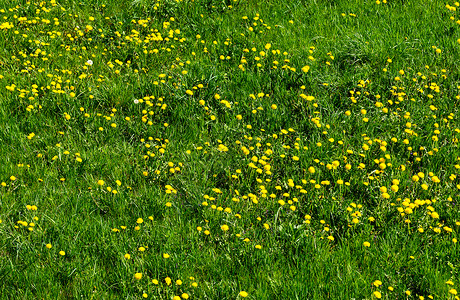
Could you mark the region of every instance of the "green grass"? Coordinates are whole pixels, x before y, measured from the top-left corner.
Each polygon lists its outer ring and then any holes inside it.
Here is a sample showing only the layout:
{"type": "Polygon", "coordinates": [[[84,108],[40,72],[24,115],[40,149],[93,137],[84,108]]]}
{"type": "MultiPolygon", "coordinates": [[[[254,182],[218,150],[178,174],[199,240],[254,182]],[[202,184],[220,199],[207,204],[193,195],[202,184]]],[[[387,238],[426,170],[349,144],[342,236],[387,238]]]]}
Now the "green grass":
{"type": "Polygon", "coordinates": [[[4,0],[0,6],[0,294],[4,299],[144,299],[293,299],[455,299],[460,286],[458,233],[460,224],[459,191],[460,20],[459,3],[435,1],[315,1],[143,0],[114,2],[104,0],[27,2],[4,0]]]}

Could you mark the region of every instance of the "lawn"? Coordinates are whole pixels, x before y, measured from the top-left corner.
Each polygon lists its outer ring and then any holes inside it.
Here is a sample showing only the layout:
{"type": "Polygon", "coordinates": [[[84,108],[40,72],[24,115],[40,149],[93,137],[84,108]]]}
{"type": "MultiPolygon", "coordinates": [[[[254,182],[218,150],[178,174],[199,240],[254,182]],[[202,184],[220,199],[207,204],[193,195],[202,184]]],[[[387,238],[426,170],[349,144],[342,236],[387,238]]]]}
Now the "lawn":
{"type": "Polygon", "coordinates": [[[0,6],[0,297],[6,299],[460,299],[460,249],[458,243],[460,224],[460,2],[404,0],[263,0],[52,0],[48,1],[2,0],[0,6]]]}

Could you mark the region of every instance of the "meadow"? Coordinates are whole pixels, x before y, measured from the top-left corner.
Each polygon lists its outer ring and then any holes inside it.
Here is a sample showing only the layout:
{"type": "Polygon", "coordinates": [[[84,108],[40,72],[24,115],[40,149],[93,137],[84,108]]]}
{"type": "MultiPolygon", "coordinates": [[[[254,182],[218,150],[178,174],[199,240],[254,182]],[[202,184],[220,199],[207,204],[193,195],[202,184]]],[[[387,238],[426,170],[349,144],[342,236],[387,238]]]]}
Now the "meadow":
{"type": "Polygon", "coordinates": [[[460,149],[460,2],[435,0],[280,0],[51,0],[47,1],[1,0],[0,13],[0,299],[460,299],[460,249],[457,241],[460,228],[460,149]]]}

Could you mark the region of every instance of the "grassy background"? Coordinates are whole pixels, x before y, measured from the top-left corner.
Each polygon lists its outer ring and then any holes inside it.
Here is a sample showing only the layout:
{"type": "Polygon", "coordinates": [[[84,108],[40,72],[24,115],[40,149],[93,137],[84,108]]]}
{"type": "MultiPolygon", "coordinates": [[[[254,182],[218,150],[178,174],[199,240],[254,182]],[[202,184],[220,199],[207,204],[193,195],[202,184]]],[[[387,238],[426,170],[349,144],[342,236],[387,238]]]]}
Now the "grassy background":
{"type": "Polygon", "coordinates": [[[246,290],[249,299],[391,299],[454,298],[458,287],[459,168],[458,127],[460,37],[458,4],[439,1],[227,1],[207,0],[185,1],[65,1],[3,1],[0,5],[0,159],[0,294],[12,299],[73,299],[149,298],[242,299],[246,290]],[[301,95],[314,96],[312,101],[303,99],[301,95]],[[413,178],[422,171],[424,178],[413,178]],[[139,281],[134,273],[143,273],[139,281]]]}

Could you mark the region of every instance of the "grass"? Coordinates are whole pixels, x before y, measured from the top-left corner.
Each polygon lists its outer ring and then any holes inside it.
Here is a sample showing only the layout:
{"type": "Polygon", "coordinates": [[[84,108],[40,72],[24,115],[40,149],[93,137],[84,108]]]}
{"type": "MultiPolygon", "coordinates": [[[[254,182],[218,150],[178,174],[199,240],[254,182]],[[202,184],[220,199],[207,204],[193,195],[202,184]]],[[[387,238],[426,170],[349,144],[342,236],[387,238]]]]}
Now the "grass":
{"type": "Polygon", "coordinates": [[[143,0],[114,2],[102,0],[35,1],[3,1],[0,5],[0,237],[0,294],[9,299],[367,299],[458,299],[459,279],[458,233],[460,222],[458,203],[459,183],[460,25],[459,4],[435,0],[423,1],[315,1],[143,0]]]}

